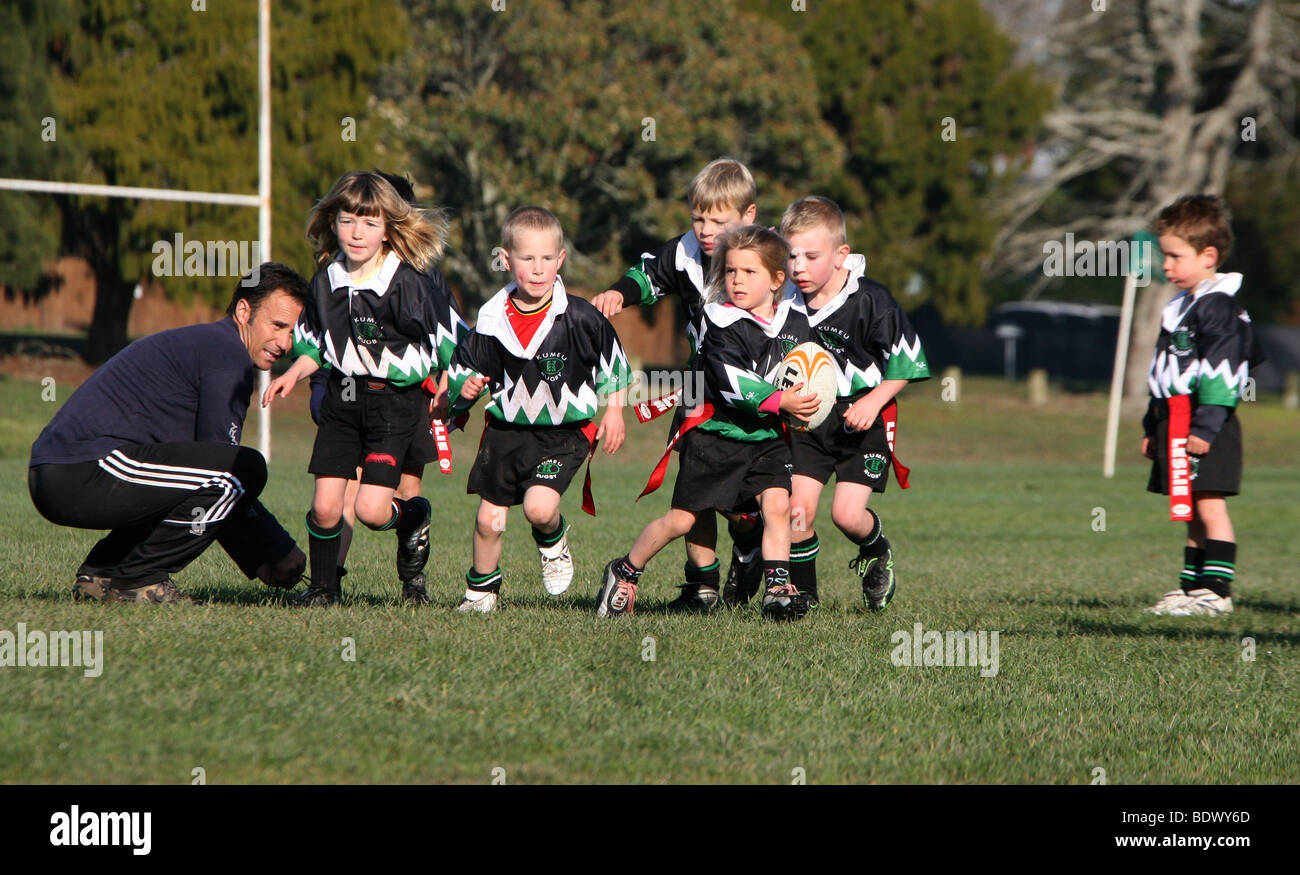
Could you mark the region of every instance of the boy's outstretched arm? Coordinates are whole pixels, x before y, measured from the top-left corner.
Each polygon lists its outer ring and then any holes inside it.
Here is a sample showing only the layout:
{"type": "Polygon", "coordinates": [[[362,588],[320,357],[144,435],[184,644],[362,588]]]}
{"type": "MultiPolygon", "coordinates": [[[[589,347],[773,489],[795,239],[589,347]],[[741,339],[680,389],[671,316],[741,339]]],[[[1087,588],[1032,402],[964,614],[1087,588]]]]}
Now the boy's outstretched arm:
{"type": "Polygon", "coordinates": [[[607,409],[601,420],[596,436],[597,442],[604,437],[606,441],[605,452],[612,455],[618,451],[625,441],[626,429],[624,420],[625,398],[626,390],[620,390],[608,396],[607,409]]]}

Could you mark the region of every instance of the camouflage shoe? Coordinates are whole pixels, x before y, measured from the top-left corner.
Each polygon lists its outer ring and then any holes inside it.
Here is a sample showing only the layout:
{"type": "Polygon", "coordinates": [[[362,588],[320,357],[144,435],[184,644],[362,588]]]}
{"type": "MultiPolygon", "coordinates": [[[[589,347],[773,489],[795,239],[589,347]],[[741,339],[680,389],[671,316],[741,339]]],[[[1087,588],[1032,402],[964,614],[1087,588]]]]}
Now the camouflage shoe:
{"type": "Polygon", "coordinates": [[[302,606],[313,607],[324,607],[340,604],[342,596],[340,587],[331,588],[312,584],[298,596],[297,603],[302,606]]]}
{"type": "Polygon", "coordinates": [[[126,589],[109,586],[105,588],[104,602],[109,603],[158,604],[198,604],[196,600],[180,592],[170,580],[166,579],[150,585],[141,587],[126,589]]]}
{"type": "Polygon", "coordinates": [[[75,601],[104,601],[107,590],[110,584],[110,578],[95,575],[77,574],[72,592],[75,601]]]}

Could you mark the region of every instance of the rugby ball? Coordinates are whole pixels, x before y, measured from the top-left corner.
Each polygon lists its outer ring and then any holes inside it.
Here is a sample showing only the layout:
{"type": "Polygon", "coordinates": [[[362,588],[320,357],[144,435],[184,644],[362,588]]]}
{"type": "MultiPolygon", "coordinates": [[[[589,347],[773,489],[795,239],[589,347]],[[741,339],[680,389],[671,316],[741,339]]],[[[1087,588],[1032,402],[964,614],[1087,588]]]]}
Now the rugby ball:
{"type": "Polygon", "coordinates": [[[819,400],[819,407],[807,423],[787,414],[787,421],[790,427],[797,431],[807,431],[820,425],[829,415],[836,401],[838,389],[838,376],[833,358],[824,348],[814,342],[807,342],[797,346],[786,355],[781,364],[777,385],[782,390],[803,383],[804,387],[799,395],[816,394],[819,400]]]}

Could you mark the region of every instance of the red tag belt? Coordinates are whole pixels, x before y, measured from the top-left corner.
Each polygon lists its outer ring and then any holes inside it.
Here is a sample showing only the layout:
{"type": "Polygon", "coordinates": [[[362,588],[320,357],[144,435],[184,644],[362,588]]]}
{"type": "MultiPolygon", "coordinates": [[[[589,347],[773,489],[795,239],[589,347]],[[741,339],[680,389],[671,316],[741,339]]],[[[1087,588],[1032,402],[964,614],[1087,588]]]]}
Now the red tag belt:
{"type": "Polygon", "coordinates": [[[661,397],[637,404],[634,409],[639,422],[644,423],[654,419],[672,409],[681,401],[683,390],[678,390],[661,397]]]}
{"type": "Polygon", "coordinates": [[[1191,419],[1190,395],[1176,395],[1168,399],[1169,416],[1167,457],[1168,467],[1168,482],[1171,521],[1189,521],[1193,519],[1190,471],[1190,460],[1186,448],[1191,419]]]}
{"type": "Polygon", "coordinates": [[[711,403],[705,402],[687,416],[679,429],[671,438],[663,455],[652,472],[645,487],[637,499],[653,492],[661,486],[664,479],[673,448],[684,435],[695,427],[712,418],[715,409],[711,403]]]}
{"type": "Polygon", "coordinates": [[[910,469],[902,464],[894,452],[897,421],[898,406],[895,400],[891,399],[890,403],[882,409],[881,414],[885,427],[887,443],[896,479],[900,487],[904,489],[910,488],[909,477],[910,469]]]}

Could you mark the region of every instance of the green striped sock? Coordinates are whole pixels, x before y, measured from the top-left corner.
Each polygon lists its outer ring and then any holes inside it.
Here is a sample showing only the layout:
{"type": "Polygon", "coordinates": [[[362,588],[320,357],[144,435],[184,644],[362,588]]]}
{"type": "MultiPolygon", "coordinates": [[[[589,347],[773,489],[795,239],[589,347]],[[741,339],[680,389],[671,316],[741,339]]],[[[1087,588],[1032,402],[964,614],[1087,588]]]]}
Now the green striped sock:
{"type": "Polygon", "coordinates": [[[466,575],[467,589],[476,592],[498,592],[501,584],[501,573],[499,567],[485,574],[480,574],[472,567],[466,575]]]}
{"type": "Polygon", "coordinates": [[[1197,588],[1198,579],[1204,559],[1205,552],[1203,548],[1189,547],[1184,547],[1184,566],[1179,578],[1180,587],[1185,593],[1197,588]]]}
{"type": "Polygon", "coordinates": [[[1235,571],[1236,543],[1226,541],[1206,540],[1205,545],[1205,557],[1198,580],[1199,586],[1211,590],[1220,596],[1226,598],[1230,597],[1235,571]]]}
{"type": "Polygon", "coordinates": [[[800,592],[813,598],[817,599],[816,557],[819,551],[819,541],[815,532],[809,539],[792,543],[790,549],[790,568],[791,580],[800,592]]]}

